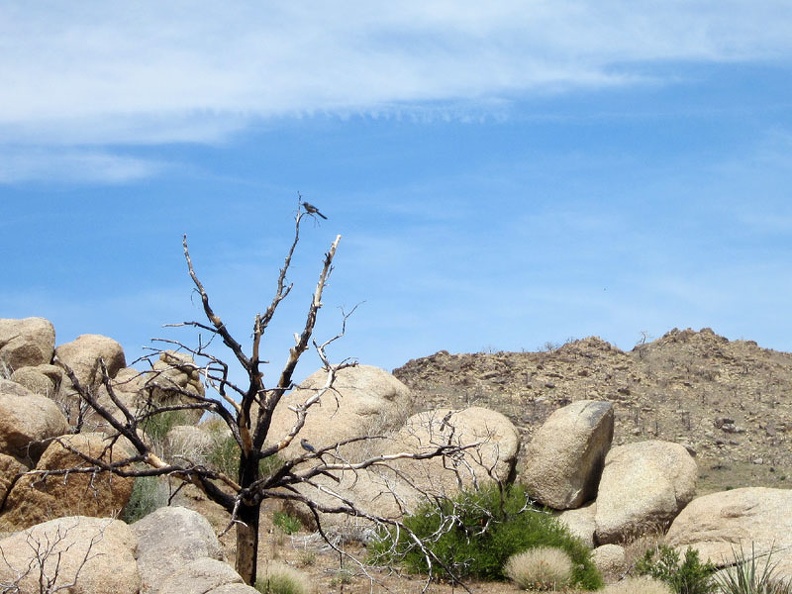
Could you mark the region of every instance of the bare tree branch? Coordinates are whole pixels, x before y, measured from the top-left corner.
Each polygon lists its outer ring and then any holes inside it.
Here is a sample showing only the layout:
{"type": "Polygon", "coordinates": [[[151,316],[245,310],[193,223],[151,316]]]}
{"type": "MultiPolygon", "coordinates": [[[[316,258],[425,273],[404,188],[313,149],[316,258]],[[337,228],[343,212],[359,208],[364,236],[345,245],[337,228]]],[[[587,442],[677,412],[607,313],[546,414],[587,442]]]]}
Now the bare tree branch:
{"type": "MultiPolygon", "coordinates": [[[[340,371],[357,363],[352,359],[332,364],[326,349],[345,335],[347,321],[357,308],[342,313],[341,331],[322,343],[313,336],[341,236],[337,236],[325,254],[302,324],[274,385],[265,386],[261,357],[262,341],[281,304],[293,291],[288,275],[300,238],[304,204],[299,196],[294,233],[275,283],[274,293],[264,312],[255,315],[249,355],[210,303],[210,295],[195,270],[185,234],[181,241],[188,273],[201,302],[206,321],[185,322],[175,325],[199,330],[197,346],[170,339],[156,339],[172,352],[158,347],[148,359],[150,368],[123,386],[113,379],[101,360],[102,386],[83,386],[74,372],[60,362],[82,402],[109,427],[110,438],[99,456],[62,442],[63,446],[85,462],[71,469],[30,471],[42,477],[104,472],[123,477],[168,476],[196,486],[229,513],[228,529],[235,526],[237,539],[237,570],[247,583],[255,583],[260,504],[267,499],[284,500],[305,505],[314,517],[320,534],[330,543],[321,521],[324,514],[343,514],[402,531],[407,530],[400,521],[368,512],[341,489],[342,479],[352,477],[356,483],[366,473],[379,472],[389,480],[420,489],[400,465],[403,461],[419,462],[436,458],[443,460],[449,470],[460,476],[467,463],[461,459],[474,452],[481,443],[458,444],[452,421],[446,418],[438,433],[414,451],[379,452],[351,455],[347,447],[359,443],[373,443],[386,438],[382,435],[362,435],[330,444],[290,459],[281,459],[283,453],[300,435],[309,414],[326,397],[341,401],[335,384],[340,371]],[[236,475],[232,477],[195,456],[174,455],[156,448],[145,432],[160,415],[186,413],[192,411],[209,412],[221,419],[239,448],[236,475]],[[310,347],[319,355],[325,379],[304,401],[287,406],[295,416],[287,431],[273,436],[272,425],[275,409],[294,388],[294,375],[301,358],[310,347]],[[174,369],[200,379],[199,391],[172,381],[174,369]],[[232,380],[232,366],[241,368],[244,380],[232,380]],[[224,347],[230,351],[230,358],[213,351],[224,347]],[[188,354],[193,362],[182,361],[176,353],[188,354]],[[277,464],[262,465],[266,460],[279,460],[277,464]],[[217,397],[204,393],[209,388],[217,397]],[[152,364],[152,356],[161,358],[152,364]],[[200,334],[209,333],[207,341],[200,334]]],[[[445,567],[413,533],[409,533],[427,557],[428,567],[438,567],[455,577],[454,568],[445,567]]],[[[406,504],[392,488],[390,495],[403,511],[406,504]]]]}

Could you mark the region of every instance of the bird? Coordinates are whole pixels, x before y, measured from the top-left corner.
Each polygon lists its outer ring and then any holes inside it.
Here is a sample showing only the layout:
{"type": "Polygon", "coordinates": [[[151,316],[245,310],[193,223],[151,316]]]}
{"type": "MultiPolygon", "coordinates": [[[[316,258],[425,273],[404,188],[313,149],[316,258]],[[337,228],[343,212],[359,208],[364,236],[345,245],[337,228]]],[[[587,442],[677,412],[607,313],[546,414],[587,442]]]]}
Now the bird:
{"type": "Polygon", "coordinates": [[[315,447],[310,444],[305,438],[300,439],[300,444],[304,450],[311,453],[315,453],[316,451],[315,447]]]}
{"type": "Polygon", "coordinates": [[[326,220],[328,218],[318,210],[318,208],[307,202],[303,202],[303,206],[308,214],[315,214],[326,220]]]}

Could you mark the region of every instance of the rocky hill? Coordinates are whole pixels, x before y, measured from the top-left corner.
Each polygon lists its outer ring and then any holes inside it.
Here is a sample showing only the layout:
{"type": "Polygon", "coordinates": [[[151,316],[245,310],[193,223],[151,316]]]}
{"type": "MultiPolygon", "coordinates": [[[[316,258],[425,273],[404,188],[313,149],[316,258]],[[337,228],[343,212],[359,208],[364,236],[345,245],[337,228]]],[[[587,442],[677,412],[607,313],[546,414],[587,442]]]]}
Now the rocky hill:
{"type": "Polygon", "coordinates": [[[760,348],[754,341],[730,341],[707,328],[700,331],[674,329],[655,341],[643,343],[627,353],[594,336],[541,352],[504,352],[450,355],[446,350],[424,358],[412,360],[393,372],[429,408],[441,405],[460,407],[476,404],[503,412],[514,422],[527,440],[552,411],[570,402],[583,399],[612,401],[616,409],[615,444],[656,438],[682,443],[697,456],[702,480],[699,493],[744,486],[788,487],[792,482],[792,454],[787,443],[792,426],[792,354],[760,348]]]}

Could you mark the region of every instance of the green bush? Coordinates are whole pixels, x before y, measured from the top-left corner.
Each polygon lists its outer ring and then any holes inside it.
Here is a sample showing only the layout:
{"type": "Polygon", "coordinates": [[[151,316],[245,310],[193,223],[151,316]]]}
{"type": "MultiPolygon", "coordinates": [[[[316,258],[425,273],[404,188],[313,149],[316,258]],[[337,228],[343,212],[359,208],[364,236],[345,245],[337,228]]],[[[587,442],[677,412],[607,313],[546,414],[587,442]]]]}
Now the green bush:
{"type": "Polygon", "coordinates": [[[121,512],[121,519],[129,525],[158,509],[167,505],[168,495],[167,488],[160,477],[152,476],[142,476],[135,479],[132,492],[129,500],[127,504],[121,512]]]}
{"type": "Polygon", "coordinates": [[[711,563],[701,563],[698,551],[690,547],[686,550],[684,560],[680,562],[680,554],[672,547],[664,545],[647,550],[642,559],[636,563],[635,572],[640,575],[648,575],[669,584],[677,594],[708,594],[715,591],[716,586],[713,580],[713,574],[717,568],[711,563]]]}
{"type": "Polygon", "coordinates": [[[280,529],[285,534],[290,535],[299,531],[302,525],[299,519],[287,513],[280,511],[275,511],[273,515],[273,522],[274,526],[280,529]]]}
{"type": "MultiPolygon", "coordinates": [[[[503,489],[496,485],[490,485],[479,490],[464,491],[452,499],[443,499],[435,503],[426,503],[404,519],[404,524],[441,563],[432,559],[432,567],[439,577],[450,577],[441,565],[451,570],[456,578],[473,577],[492,580],[506,580],[504,568],[508,558],[517,553],[539,546],[562,548],[574,562],[572,584],[583,589],[593,590],[602,587],[602,579],[591,560],[590,551],[560,523],[548,513],[531,505],[523,488],[517,484],[503,489]]],[[[381,533],[372,547],[373,553],[372,562],[380,564],[402,564],[411,572],[426,573],[430,570],[425,554],[405,530],[381,533]]]]}
{"type": "Polygon", "coordinates": [[[727,569],[716,576],[715,580],[723,594],[792,594],[792,582],[776,577],[776,570],[778,563],[771,560],[773,552],[772,550],[768,553],[763,563],[757,559],[754,543],[751,543],[751,556],[747,557],[741,546],[739,551],[734,551],[736,565],[727,569]]]}

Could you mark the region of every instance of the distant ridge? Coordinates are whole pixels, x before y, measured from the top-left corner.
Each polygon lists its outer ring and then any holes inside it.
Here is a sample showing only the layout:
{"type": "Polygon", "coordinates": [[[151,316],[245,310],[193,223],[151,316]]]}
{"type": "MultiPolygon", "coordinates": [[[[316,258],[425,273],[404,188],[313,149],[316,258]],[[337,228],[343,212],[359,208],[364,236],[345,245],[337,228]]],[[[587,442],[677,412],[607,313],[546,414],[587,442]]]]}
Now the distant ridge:
{"type": "Polygon", "coordinates": [[[582,399],[613,401],[616,415],[615,444],[656,438],[681,443],[696,453],[703,481],[701,490],[739,486],[792,486],[792,453],[789,442],[792,431],[792,354],[759,347],[753,340],[728,340],[706,327],[700,331],[673,329],[658,339],[625,352],[595,336],[573,341],[560,347],[540,352],[501,352],[452,355],[445,351],[410,361],[392,373],[410,387],[427,408],[441,405],[459,407],[478,404],[506,413],[528,440],[536,426],[560,406],[582,399]]]}

